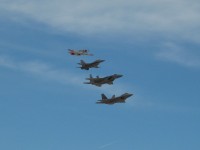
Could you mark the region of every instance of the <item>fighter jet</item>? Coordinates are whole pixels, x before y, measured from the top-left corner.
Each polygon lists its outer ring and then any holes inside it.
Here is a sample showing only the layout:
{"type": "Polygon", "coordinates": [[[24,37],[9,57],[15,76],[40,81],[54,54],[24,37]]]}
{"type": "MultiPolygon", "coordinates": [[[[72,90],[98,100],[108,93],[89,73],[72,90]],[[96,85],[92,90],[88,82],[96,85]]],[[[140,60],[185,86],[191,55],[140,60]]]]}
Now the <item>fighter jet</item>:
{"type": "Polygon", "coordinates": [[[105,61],[106,60],[101,60],[99,59],[91,63],[87,63],[82,60],[79,62],[81,63],[77,63],[82,66],[81,67],[77,67],[82,69],[89,70],[91,68],[99,68],[99,66],[98,66],[100,63],[105,61]]]}
{"type": "Polygon", "coordinates": [[[85,79],[90,81],[88,82],[84,82],[84,84],[90,84],[100,87],[103,85],[101,84],[109,84],[109,85],[113,84],[113,81],[118,78],[122,77],[124,75],[113,74],[115,75],[108,76],[101,78],[98,76],[95,78],[94,79],[90,73],[90,77],[85,79]]]}
{"type": "Polygon", "coordinates": [[[81,50],[76,50],[68,49],[69,54],[77,56],[85,55],[92,56],[94,55],[92,54],[87,53],[90,51],[85,49],[81,50]]]}
{"type": "Polygon", "coordinates": [[[100,104],[106,104],[111,105],[117,103],[125,103],[125,101],[127,98],[132,96],[134,94],[125,93],[120,96],[116,97],[114,96],[116,95],[111,96],[113,97],[109,99],[103,94],[101,94],[102,100],[99,100],[95,103],[100,104]]]}

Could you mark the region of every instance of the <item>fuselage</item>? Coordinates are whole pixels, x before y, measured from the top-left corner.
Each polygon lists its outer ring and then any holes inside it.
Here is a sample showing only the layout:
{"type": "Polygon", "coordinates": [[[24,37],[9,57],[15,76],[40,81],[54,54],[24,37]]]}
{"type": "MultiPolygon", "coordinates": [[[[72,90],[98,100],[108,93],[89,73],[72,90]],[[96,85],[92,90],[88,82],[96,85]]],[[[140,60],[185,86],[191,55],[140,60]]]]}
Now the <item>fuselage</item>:
{"type": "Polygon", "coordinates": [[[125,101],[127,98],[132,96],[133,94],[126,93],[118,97],[107,99],[98,100],[96,103],[99,104],[110,104],[111,105],[117,103],[125,103],[125,101]]]}
{"type": "Polygon", "coordinates": [[[97,60],[91,63],[78,63],[82,66],[79,68],[83,69],[88,70],[91,68],[100,68],[98,66],[100,63],[106,61],[104,60],[97,60]]]}
{"type": "Polygon", "coordinates": [[[92,84],[97,86],[101,86],[103,84],[113,84],[113,81],[118,78],[122,77],[123,75],[114,74],[114,75],[109,76],[101,78],[97,77],[98,78],[89,78],[87,79],[91,81],[87,84],[92,84]]]}
{"type": "Polygon", "coordinates": [[[85,55],[92,56],[92,54],[90,54],[89,55],[88,50],[74,50],[68,49],[69,54],[77,56],[85,55]]]}

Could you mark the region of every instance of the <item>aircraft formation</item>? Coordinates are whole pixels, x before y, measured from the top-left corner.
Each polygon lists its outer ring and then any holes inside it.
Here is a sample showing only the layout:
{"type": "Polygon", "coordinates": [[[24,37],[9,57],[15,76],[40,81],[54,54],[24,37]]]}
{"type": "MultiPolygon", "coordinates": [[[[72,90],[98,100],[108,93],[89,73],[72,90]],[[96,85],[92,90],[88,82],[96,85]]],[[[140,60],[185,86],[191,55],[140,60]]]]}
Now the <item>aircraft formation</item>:
{"type": "MultiPolygon", "coordinates": [[[[107,84],[112,85],[114,81],[115,80],[122,77],[124,75],[117,74],[109,75],[111,76],[99,77],[100,76],[93,77],[91,73],[88,79],[87,77],[86,80],[90,80],[88,82],[84,82],[84,84],[90,84],[95,86],[100,87],[104,84],[107,84]]],[[[99,104],[106,104],[111,105],[117,103],[125,103],[125,100],[133,95],[134,94],[127,93],[125,93],[120,96],[117,96],[117,98],[114,94],[111,98],[108,98],[104,95],[106,94],[101,94],[101,98],[103,99],[97,101],[96,103],[99,104]]],[[[92,68],[99,68],[99,64],[105,61],[105,60],[98,59],[90,63],[86,63],[84,60],[80,60],[80,63],[76,63],[81,66],[77,67],[78,68],[82,69],[83,70],[88,70],[92,68]]],[[[78,50],[68,49],[68,51],[70,55],[79,56],[92,56],[94,55],[88,52],[90,51],[86,49],[80,50],[78,50]]]]}

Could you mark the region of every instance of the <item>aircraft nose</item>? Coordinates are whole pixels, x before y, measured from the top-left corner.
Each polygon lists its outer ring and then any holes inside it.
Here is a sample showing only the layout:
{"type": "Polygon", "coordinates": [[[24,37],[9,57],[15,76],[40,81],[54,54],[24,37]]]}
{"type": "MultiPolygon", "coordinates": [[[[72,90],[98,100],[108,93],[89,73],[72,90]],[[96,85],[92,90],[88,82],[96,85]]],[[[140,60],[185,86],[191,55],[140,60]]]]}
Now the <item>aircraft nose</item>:
{"type": "Polygon", "coordinates": [[[127,94],[127,97],[130,97],[134,94],[127,94]]]}
{"type": "Polygon", "coordinates": [[[118,74],[117,73],[116,78],[119,78],[123,76],[123,75],[118,74]]]}
{"type": "Polygon", "coordinates": [[[104,60],[98,60],[100,63],[106,61],[104,60]]]}

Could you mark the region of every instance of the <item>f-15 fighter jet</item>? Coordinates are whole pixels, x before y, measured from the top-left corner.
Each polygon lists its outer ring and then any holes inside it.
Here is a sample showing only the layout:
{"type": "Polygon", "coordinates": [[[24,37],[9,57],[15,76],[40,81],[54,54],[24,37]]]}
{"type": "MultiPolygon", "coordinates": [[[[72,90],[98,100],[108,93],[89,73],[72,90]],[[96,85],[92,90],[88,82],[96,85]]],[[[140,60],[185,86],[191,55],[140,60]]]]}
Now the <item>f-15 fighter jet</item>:
{"type": "Polygon", "coordinates": [[[113,97],[109,99],[103,94],[101,94],[102,100],[99,100],[95,103],[100,104],[107,104],[111,105],[117,103],[125,103],[125,101],[127,98],[132,96],[134,94],[125,93],[120,96],[116,97],[114,96],[116,95],[111,96],[113,97]]]}
{"type": "Polygon", "coordinates": [[[94,79],[90,73],[90,78],[87,78],[85,79],[90,81],[88,82],[84,82],[84,84],[90,84],[100,87],[103,85],[101,84],[109,84],[109,85],[113,84],[113,81],[118,78],[122,77],[124,75],[113,74],[115,75],[108,76],[101,78],[98,76],[95,78],[94,79]]]}
{"type": "Polygon", "coordinates": [[[82,60],[79,62],[81,63],[77,63],[82,66],[81,67],[77,67],[82,69],[89,70],[91,68],[99,68],[99,66],[98,66],[100,63],[105,61],[106,60],[101,60],[99,59],[91,63],[87,63],[82,60]]]}
{"type": "Polygon", "coordinates": [[[85,49],[83,50],[76,50],[68,49],[69,54],[77,56],[85,55],[92,56],[94,55],[92,54],[87,53],[90,51],[85,49]]]}

